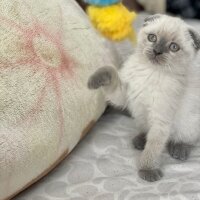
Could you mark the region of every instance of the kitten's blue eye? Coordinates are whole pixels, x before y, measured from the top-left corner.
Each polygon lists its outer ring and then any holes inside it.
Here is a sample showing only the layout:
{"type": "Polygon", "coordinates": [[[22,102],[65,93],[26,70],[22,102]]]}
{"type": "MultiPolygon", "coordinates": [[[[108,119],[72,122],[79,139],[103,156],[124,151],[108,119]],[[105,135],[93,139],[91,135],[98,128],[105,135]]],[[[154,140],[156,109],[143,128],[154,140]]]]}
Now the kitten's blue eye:
{"type": "Polygon", "coordinates": [[[172,42],[169,47],[169,48],[172,52],[176,52],[180,50],[180,49],[179,45],[173,42],[172,42]]]}
{"type": "Polygon", "coordinates": [[[154,34],[149,34],[148,36],[148,40],[151,42],[156,42],[157,40],[157,36],[154,34]]]}

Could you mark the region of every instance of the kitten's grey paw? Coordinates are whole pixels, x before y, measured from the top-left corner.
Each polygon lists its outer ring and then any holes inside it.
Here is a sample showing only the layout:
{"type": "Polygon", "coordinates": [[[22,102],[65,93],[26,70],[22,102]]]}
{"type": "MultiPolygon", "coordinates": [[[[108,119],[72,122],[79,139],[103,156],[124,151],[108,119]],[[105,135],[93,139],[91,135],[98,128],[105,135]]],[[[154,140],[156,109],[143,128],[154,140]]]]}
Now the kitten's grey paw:
{"type": "Polygon", "coordinates": [[[140,150],[144,150],[144,149],[146,142],[146,134],[142,133],[138,135],[133,139],[133,144],[135,148],[136,149],[140,150]]]}
{"type": "Polygon", "coordinates": [[[154,182],[160,180],[163,176],[163,174],[161,170],[159,169],[155,169],[149,170],[145,169],[141,169],[140,171],[139,169],[139,173],[138,171],[140,178],[141,178],[146,181],[150,182],[154,182]]]}
{"type": "Polygon", "coordinates": [[[96,71],[89,79],[88,84],[88,88],[91,89],[97,89],[103,86],[107,86],[110,85],[114,74],[115,74],[115,71],[113,67],[102,67],[96,71]]]}
{"type": "Polygon", "coordinates": [[[187,160],[190,154],[191,150],[191,146],[183,143],[179,143],[169,142],[168,147],[168,151],[171,156],[172,157],[179,160],[183,161],[187,160]]]}

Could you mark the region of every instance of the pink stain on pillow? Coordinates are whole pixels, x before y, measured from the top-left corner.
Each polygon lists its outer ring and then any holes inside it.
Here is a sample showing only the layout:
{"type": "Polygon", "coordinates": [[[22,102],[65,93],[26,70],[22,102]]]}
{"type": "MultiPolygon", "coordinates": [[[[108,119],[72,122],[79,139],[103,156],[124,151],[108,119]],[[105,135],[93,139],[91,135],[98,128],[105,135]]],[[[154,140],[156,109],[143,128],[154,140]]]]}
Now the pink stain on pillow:
{"type": "MultiPolygon", "coordinates": [[[[32,25],[28,27],[16,22],[16,21],[0,14],[0,23],[12,29],[16,34],[20,35],[22,42],[20,44],[23,51],[27,52],[28,56],[22,56],[21,59],[19,55],[16,59],[10,60],[0,59],[0,69],[7,69],[8,67],[13,68],[17,66],[21,68],[26,67],[30,67],[30,70],[37,71],[41,69],[45,77],[45,81],[44,85],[40,88],[40,92],[34,105],[27,109],[27,113],[23,119],[21,116],[18,123],[22,123],[26,120],[33,120],[37,115],[50,88],[54,91],[56,99],[57,109],[57,114],[59,119],[58,123],[60,128],[60,139],[63,134],[64,130],[64,116],[62,107],[63,103],[61,87],[61,81],[67,80],[71,77],[73,70],[74,63],[70,57],[67,53],[65,48],[63,45],[63,40],[62,29],[54,32],[51,29],[51,31],[34,16],[31,10],[24,0],[24,4],[30,15],[32,19],[32,25]]],[[[62,22],[62,12],[60,8],[60,19],[62,22]]]]}

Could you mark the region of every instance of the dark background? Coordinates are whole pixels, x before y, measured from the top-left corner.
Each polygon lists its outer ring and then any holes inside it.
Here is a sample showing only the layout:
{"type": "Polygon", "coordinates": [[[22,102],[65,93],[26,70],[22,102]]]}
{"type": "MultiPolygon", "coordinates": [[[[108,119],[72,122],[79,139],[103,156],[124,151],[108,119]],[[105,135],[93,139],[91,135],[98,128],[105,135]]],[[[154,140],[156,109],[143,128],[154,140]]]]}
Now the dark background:
{"type": "MultiPolygon", "coordinates": [[[[169,13],[180,16],[184,18],[193,18],[200,19],[200,0],[166,0],[167,6],[166,4],[167,12],[169,13]]],[[[133,10],[137,12],[144,10],[142,6],[138,4],[136,0],[122,0],[122,2],[126,5],[129,10],[133,10]]],[[[83,1],[84,0],[76,0],[81,6],[84,10],[85,10],[87,6],[83,1]]]]}

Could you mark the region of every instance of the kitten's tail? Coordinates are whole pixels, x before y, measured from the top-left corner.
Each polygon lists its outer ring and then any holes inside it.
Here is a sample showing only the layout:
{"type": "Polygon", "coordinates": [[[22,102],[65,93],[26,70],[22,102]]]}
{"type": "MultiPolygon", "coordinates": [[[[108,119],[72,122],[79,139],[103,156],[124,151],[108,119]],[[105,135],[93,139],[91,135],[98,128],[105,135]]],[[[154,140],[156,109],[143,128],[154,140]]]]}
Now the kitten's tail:
{"type": "Polygon", "coordinates": [[[126,107],[125,104],[126,99],[125,96],[125,91],[120,79],[118,72],[114,67],[106,66],[107,67],[102,67],[97,70],[89,79],[88,84],[88,88],[91,89],[95,89],[102,88],[106,99],[107,101],[117,107],[125,108],[126,107]]]}

